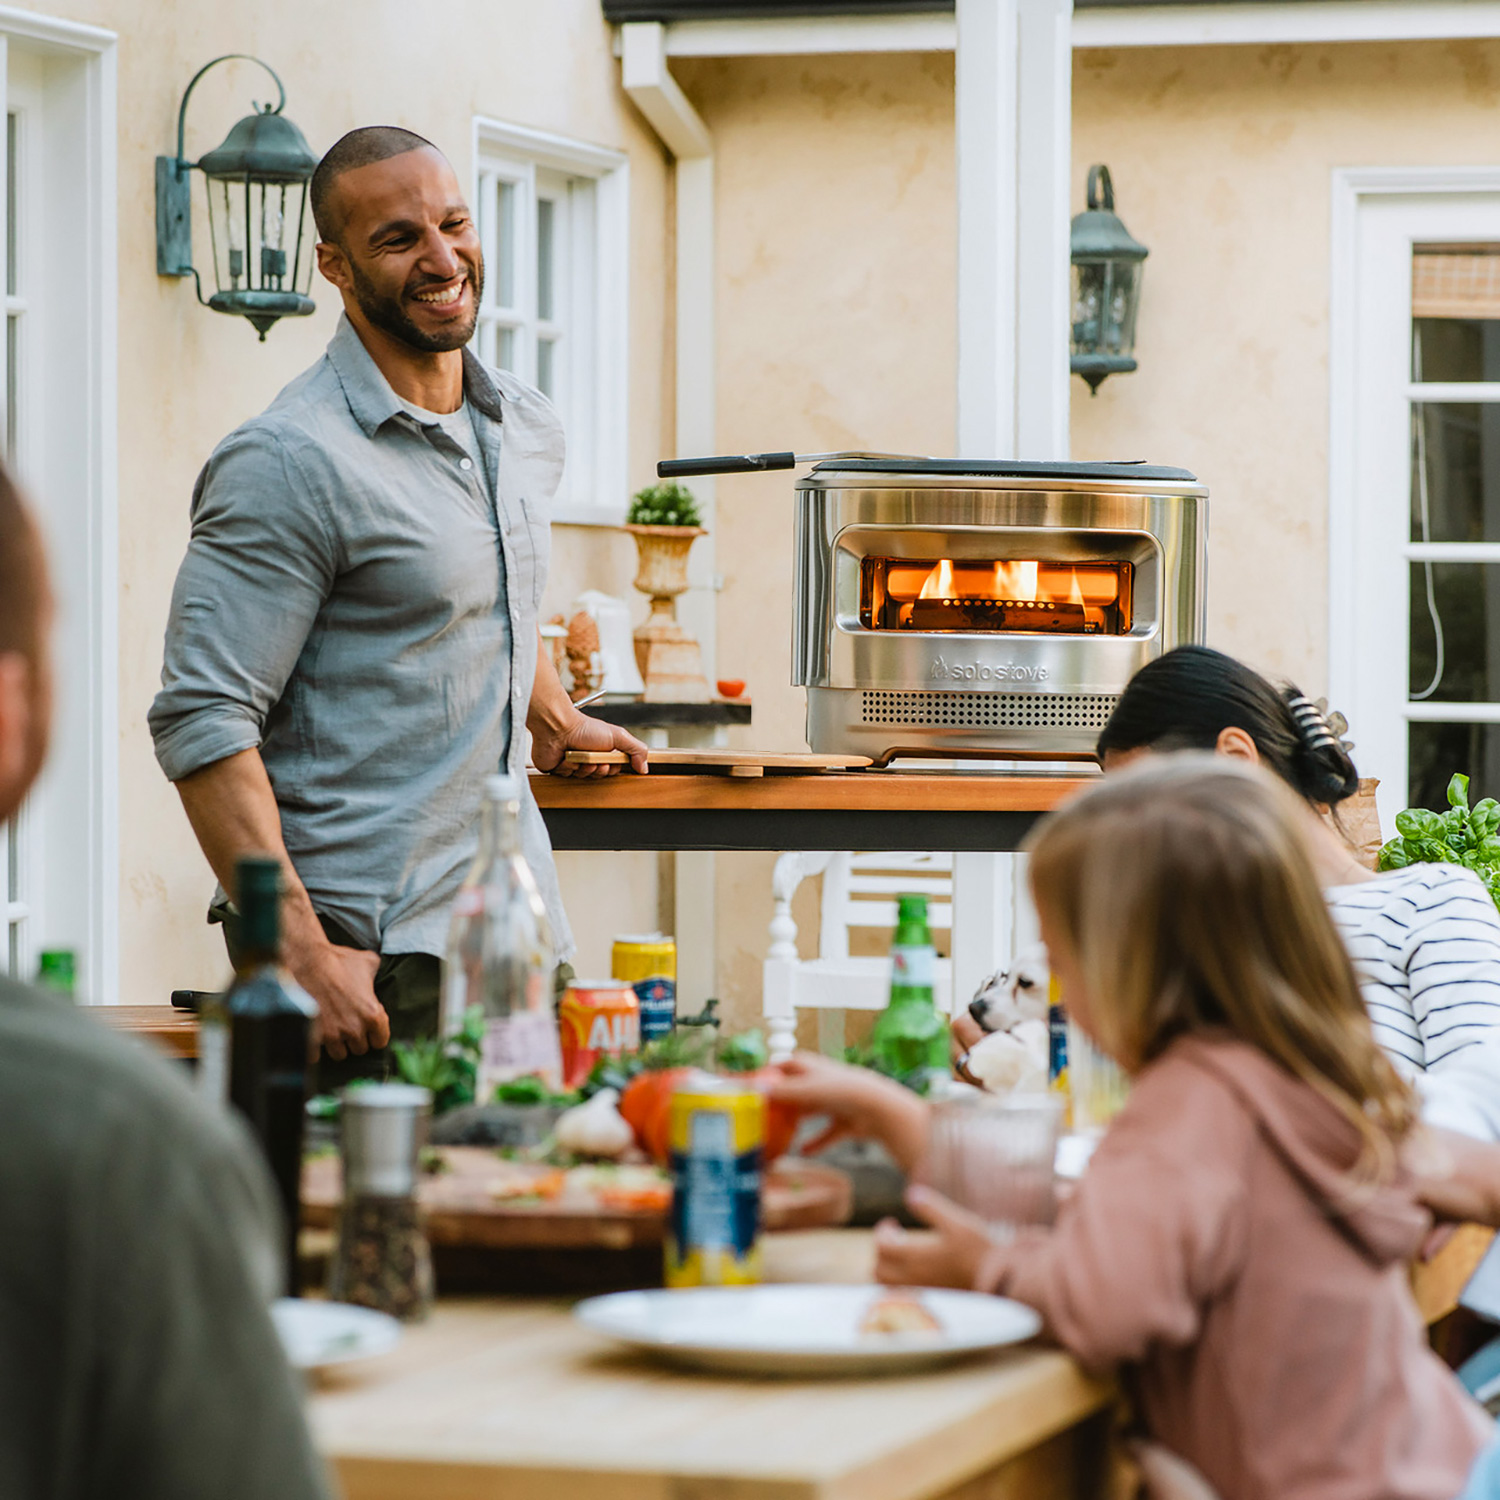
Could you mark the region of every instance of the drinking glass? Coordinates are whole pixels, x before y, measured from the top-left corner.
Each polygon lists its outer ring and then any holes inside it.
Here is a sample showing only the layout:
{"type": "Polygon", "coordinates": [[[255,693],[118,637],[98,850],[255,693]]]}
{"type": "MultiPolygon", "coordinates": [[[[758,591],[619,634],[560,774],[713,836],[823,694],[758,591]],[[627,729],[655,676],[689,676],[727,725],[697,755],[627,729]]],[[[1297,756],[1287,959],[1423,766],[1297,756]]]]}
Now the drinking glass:
{"type": "Polygon", "coordinates": [[[931,1105],[928,1147],[917,1174],[917,1180],[979,1216],[998,1238],[1007,1238],[1019,1225],[1052,1223],[1055,1211],[1054,1164],[1063,1100],[1050,1094],[1014,1094],[999,1096],[975,1092],[948,1096],[931,1105]]]}

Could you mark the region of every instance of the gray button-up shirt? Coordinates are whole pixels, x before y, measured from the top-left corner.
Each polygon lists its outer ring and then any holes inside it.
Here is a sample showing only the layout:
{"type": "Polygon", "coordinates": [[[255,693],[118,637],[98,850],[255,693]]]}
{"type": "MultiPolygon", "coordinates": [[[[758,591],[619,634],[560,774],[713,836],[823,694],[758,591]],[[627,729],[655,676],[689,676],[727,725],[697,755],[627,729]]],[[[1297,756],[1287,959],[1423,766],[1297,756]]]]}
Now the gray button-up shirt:
{"type": "MultiPolygon", "coordinates": [[[[441,427],[418,424],[394,393],[344,318],[323,358],[216,448],[194,487],[190,544],[173,592],[160,693],[148,715],[158,761],[171,780],[258,745],[275,793],[288,853],[317,910],[337,920],[365,946],[386,953],[445,953],[450,904],[475,853],[483,779],[503,766],[525,783],[526,715],[536,668],[537,620],[549,553],[547,508],[564,467],[564,439],[555,410],[539,392],[464,350],[464,385],[487,473],[481,476],[441,427]]],[[[544,825],[528,791],[522,809],[524,849],[546,901],[560,958],[573,951],[544,825]]]]}

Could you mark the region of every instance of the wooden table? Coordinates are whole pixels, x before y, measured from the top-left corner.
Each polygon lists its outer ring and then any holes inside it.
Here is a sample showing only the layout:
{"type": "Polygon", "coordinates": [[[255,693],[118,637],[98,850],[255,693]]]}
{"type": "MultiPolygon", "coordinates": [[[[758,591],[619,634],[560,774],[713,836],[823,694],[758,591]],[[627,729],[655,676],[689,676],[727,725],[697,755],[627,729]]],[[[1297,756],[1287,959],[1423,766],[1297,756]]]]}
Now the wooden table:
{"type": "Polygon", "coordinates": [[[179,1059],[194,1059],[197,1055],[197,1018],[195,1013],[166,1004],[158,1005],[112,1006],[103,1005],[86,1007],[88,1013],[116,1030],[147,1038],[179,1059]]]}
{"type": "Polygon", "coordinates": [[[530,783],[556,850],[757,850],[930,849],[990,852],[1015,851],[1039,816],[1098,778],[1081,767],[1077,774],[997,774],[980,770],[939,773],[894,769],[741,779],[715,775],[663,774],[582,780],[534,774],[530,783]]]}
{"type": "MultiPolygon", "coordinates": [[[[311,1418],[319,1446],[332,1459],[349,1500],[938,1500],[1081,1500],[1101,1494],[1099,1471],[1112,1389],[1083,1376],[1069,1356],[1029,1346],[920,1376],[857,1380],[787,1381],[693,1374],[620,1352],[574,1323],[562,1304],[486,1299],[442,1302],[428,1324],[413,1328],[395,1353],[328,1375],[311,1397],[311,1418]]],[[[819,1231],[767,1237],[771,1279],[836,1281],[868,1279],[870,1237],[861,1231],[819,1231]]]]}

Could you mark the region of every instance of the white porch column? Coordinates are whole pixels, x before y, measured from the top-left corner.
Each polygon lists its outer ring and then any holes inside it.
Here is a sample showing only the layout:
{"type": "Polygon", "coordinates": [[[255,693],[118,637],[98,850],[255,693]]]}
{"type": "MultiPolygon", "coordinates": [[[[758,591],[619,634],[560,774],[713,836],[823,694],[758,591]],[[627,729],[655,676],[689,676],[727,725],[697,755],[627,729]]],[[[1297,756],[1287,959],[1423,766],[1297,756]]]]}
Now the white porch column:
{"type": "MultiPolygon", "coordinates": [[[[714,165],[712,135],[668,69],[664,25],[656,22],[627,23],[620,28],[622,85],[675,159],[676,376],[675,381],[676,452],[683,457],[716,453],[714,165]]],[[[712,852],[688,851],[676,855],[674,928],[678,943],[678,989],[691,1009],[717,990],[715,858],[712,852]]],[[[679,617],[700,643],[706,677],[716,676],[715,503],[713,479],[700,478],[691,483],[709,533],[695,544],[690,558],[690,591],[679,601],[679,617]]]]}
{"type": "MultiPolygon", "coordinates": [[[[956,452],[974,458],[1060,459],[1068,452],[1069,179],[1071,168],[1071,0],[957,0],[956,93],[958,208],[958,375],[956,452]]],[[[1020,856],[957,853],[954,860],[954,1009],[962,1009],[984,976],[1008,956],[1017,933],[1030,931],[1020,856]]]]}

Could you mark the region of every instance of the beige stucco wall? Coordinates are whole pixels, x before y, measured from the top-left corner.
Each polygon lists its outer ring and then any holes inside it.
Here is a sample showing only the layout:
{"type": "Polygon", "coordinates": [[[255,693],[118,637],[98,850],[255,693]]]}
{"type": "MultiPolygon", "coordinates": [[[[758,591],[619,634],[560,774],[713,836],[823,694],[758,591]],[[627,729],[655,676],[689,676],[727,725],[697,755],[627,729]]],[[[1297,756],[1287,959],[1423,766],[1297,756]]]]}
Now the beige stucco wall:
{"type": "MultiPolygon", "coordinates": [[[[953,64],[950,55],[759,59],[679,65],[676,71],[715,138],[717,185],[718,448],[722,452],[867,448],[937,454],[952,450],[955,362],[953,64]]],[[[736,733],[741,743],[775,749],[804,748],[804,694],[790,686],[792,491],[787,474],[717,481],[720,675],[744,677],[755,700],[755,724],[736,733]]],[[[760,1013],[760,973],[771,915],[772,854],[723,854],[717,860],[718,987],[730,1017],[747,1024],[760,1013]]],[[[816,946],[816,907],[797,911],[804,939],[816,946]]]]}
{"type": "MultiPolygon", "coordinates": [[[[1146,458],[1194,468],[1212,489],[1209,614],[1211,642],[1321,693],[1326,669],[1329,202],[1335,166],[1494,161],[1500,42],[1086,52],[1074,68],[1074,209],[1081,208],[1087,164],[1109,162],[1127,226],[1151,248],[1139,334],[1140,372],[1106,382],[1096,399],[1072,382],[1072,451],[1077,457],[1146,458]]],[[[714,133],[719,173],[719,449],[860,447],[939,453],[953,451],[955,326],[952,69],[949,57],[888,56],[679,64],[678,73],[714,133]]],[[[792,490],[783,478],[720,481],[721,667],[751,681],[757,724],[741,738],[766,748],[802,744],[803,695],[788,684],[792,490]]],[[[739,1018],[755,1015],[770,906],[770,856],[720,856],[717,932],[722,993],[739,1018]]]]}
{"type": "MultiPolygon", "coordinates": [[[[1110,162],[1127,224],[1151,248],[1136,375],[1107,382],[1094,401],[1074,382],[1073,451],[1080,456],[1147,456],[1196,468],[1213,490],[1210,613],[1213,641],[1320,691],[1325,662],[1328,180],[1333,166],[1492,160],[1500,42],[1088,53],[1075,61],[1075,207],[1089,161],[1110,162]]],[[[223,974],[219,947],[200,919],[210,879],[172,794],[156,769],[144,727],[193,476],[212,444],[320,353],[336,312],[325,290],[315,318],[278,326],[261,346],[246,325],[198,309],[188,287],[154,276],[152,158],[169,147],[180,90],[201,62],[226,50],[263,53],[287,80],[290,113],[319,148],[356,123],[382,119],[415,127],[444,145],[467,180],[474,116],[483,114],[623,149],[632,156],[630,482],[643,484],[671,439],[671,175],[656,139],[624,99],[596,0],[461,0],[444,15],[444,34],[464,39],[429,66],[431,17],[387,0],[349,12],[276,0],[243,14],[171,0],[143,13],[125,0],[75,0],[42,8],[119,31],[122,999],[158,1001],[173,984],[211,984],[223,974]]],[[[713,132],[717,157],[719,449],[880,447],[943,454],[953,446],[955,348],[952,58],[933,55],[676,63],[676,72],[713,132]]],[[[720,673],[749,680],[757,721],[741,742],[784,749],[801,744],[803,697],[789,685],[791,490],[783,477],[720,481],[718,533],[720,673]]],[[[603,968],[612,931],[656,923],[654,856],[561,858],[584,968],[603,968]]],[[[738,1016],[758,1011],[771,856],[720,857],[717,932],[722,992],[738,1016]]],[[[562,609],[586,585],[630,595],[631,553],[623,537],[561,526],[548,609],[562,609]]],[[[209,78],[195,99],[190,152],[212,144],[265,86],[247,65],[209,78]]]]}
{"type": "Polygon", "coordinates": [[[1078,54],[1074,75],[1075,208],[1088,162],[1107,161],[1114,173],[1118,206],[1131,232],[1149,246],[1135,375],[1106,381],[1094,400],[1074,381],[1073,453],[1090,457],[1148,457],[1194,469],[1211,487],[1209,626],[1210,642],[1323,693],[1327,666],[1328,334],[1331,174],[1338,167],[1495,162],[1500,156],[1493,115],[1500,96],[1500,42],[1097,51],[1078,54]]]}
{"type": "MultiPolygon", "coordinates": [[[[336,301],[326,284],[315,282],[316,316],[278,325],[261,345],[247,324],[199,309],[189,285],[155,276],[153,158],[170,150],[181,91],[198,66],[224,52],[260,54],[280,72],[288,90],[288,112],[319,151],[356,124],[398,123],[417,130],[447,150],[463,182],[471,180],[473,121],[480,114],[629,152],[631,160],[630,445],[632,483],[646,481],[660,444],[667,167],[657,141],[621,93],[609,35],[596,0],[457,0],[440,14],[388,0],[352,8],[272,0],[249,9],[166,0],[145,8],[128,0],[70,0],[37,7],[119,33],[119,461],[120,557],[121,999],[135,1003],[164,1001],[173,985],[216,985],[224,976],[223,949],[201,920],[213,882],[172,792],[155,765],[144,719],[156,686],[167,601],[187,535],[187,506],[195,473],[218,438],[266,405],[284,383],[317,358],[335,323],[336,301]]],[[[190,156],[217,144],[230,124],[269,92],[263,74],[246,63],[216,69],[195,93],[188,127],[190,156]]],[[[583,528],[559,527],[554,597],[565,603],[585,584],[628,592],[627,559],[617,540],[583,528]]]]}

